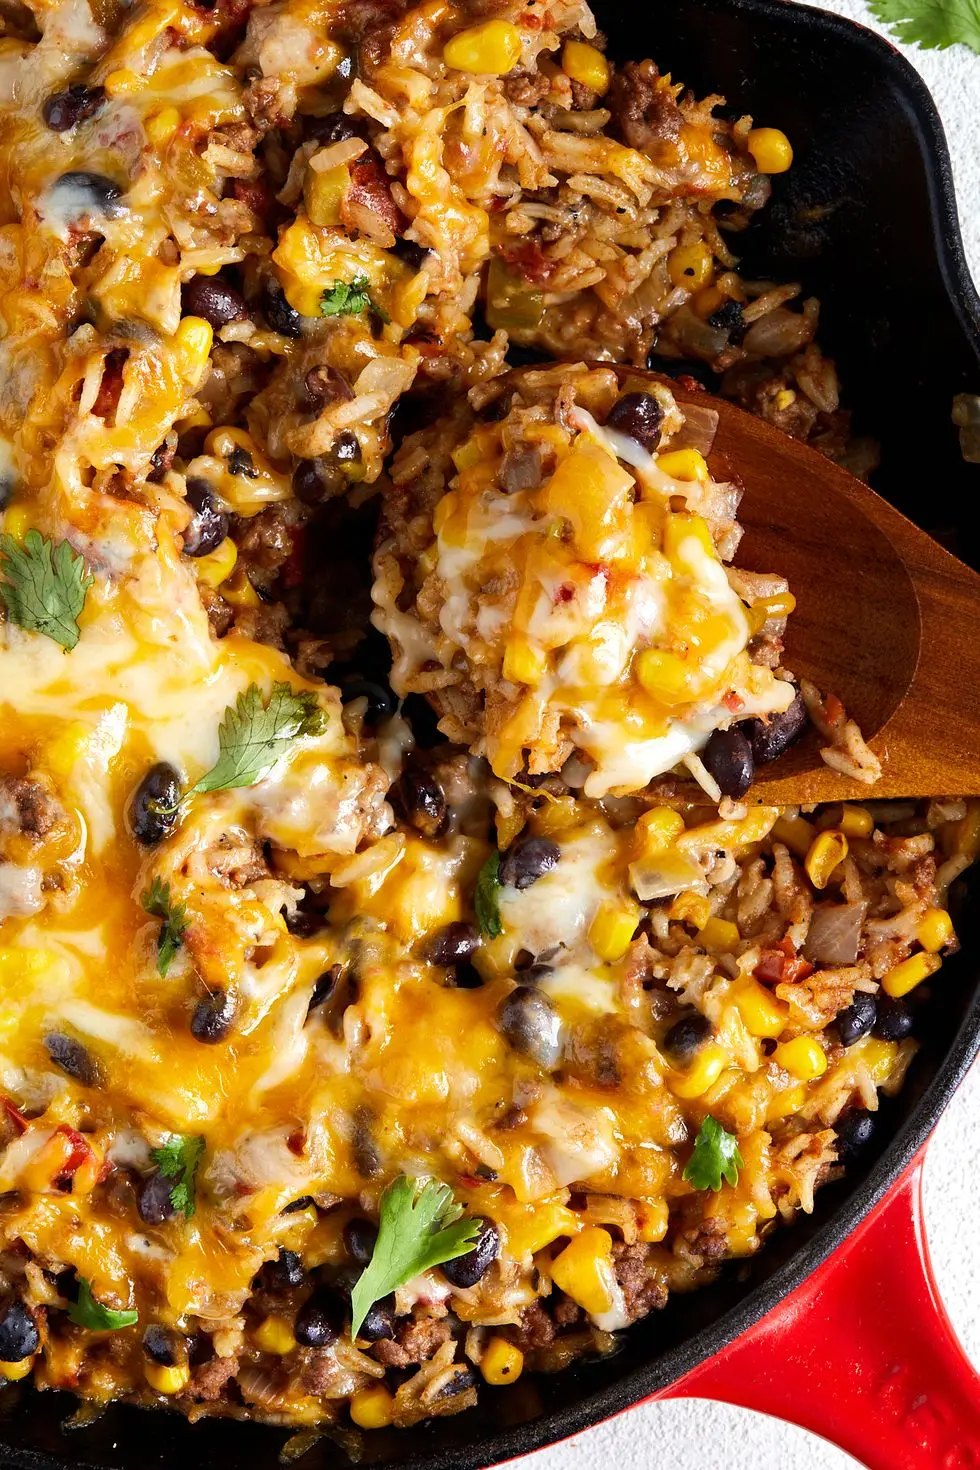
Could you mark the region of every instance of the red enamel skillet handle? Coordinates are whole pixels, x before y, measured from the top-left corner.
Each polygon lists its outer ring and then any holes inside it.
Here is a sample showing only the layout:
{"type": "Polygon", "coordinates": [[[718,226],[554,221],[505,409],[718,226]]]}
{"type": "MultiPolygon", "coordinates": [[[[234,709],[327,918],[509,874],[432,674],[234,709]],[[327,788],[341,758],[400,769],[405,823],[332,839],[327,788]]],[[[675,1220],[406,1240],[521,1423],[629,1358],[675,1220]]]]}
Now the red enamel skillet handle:
{"type": "Polygon", "coordinates": [[[963,1353],[941,1303],[931,1269],[921,1209],[922,1154],[881,1203],[810,1278],[751,1329],[657,1397],[705,1397],[747,1407],[788,1420],[830,1440],[874,1470],[980,1470],[980,1378],[963,1353]]]}

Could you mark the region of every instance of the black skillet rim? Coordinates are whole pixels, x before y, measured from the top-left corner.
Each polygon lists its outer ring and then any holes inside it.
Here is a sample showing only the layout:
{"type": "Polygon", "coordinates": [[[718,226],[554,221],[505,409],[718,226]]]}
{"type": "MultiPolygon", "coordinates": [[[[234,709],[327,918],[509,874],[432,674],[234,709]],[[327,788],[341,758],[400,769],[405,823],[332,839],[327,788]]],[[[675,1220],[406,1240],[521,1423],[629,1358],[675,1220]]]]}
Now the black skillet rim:
{"type": "MultiPolygon", "coordinates": [[[[922,1148],[980,1049],[980,991],[978,987],[947,1055],[914,1110],[875,1165],[823,1227],[783,1265],[735,1306],[688,1340],[610,1386],[581,1398],[574,1406],[553,1411],[466,1448],[433,1448],[423,1456],[384,1461],[384,1470],[484,1470],[549,1446],[601,1423],[665,1389],[741,1335],[800,1285],[863,1220],[922,1148]]],[[[802,26],[821,32],[827,40],[863,50],[876,67],[887,70],[916,134],[925,164],[934,248],[947,295],[965,337],[975,350],[980,370],[980,298],[968,270],[959,223],[949,152],[939,115],[926,85],[911,63],[883,37],[849,19],[790,0],[729,0],[731,8],[760,18],[784,16],[789,7],[802,26]]],[[[12,1470],[71,1470],[72,1460],[5,1444],[0,1437],[0,1452],[12,1470]]]]}

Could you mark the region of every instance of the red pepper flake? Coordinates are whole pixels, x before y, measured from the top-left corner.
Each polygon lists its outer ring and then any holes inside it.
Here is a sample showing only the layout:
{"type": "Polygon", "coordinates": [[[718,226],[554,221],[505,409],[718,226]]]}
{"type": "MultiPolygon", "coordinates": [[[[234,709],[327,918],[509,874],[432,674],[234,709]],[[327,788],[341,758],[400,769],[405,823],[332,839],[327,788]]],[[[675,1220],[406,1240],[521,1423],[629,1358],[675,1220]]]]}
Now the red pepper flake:
{"type": "Polygon", "coordinates": [[[555,599],[556,604],[566,604],[574,600],[575,594],[575,589],[573,585],[565,583],[560,585],[555,594],[555,599]]]}
{"type": "Polygon", "coordinates": [[[4,1113],[14,1128],[21,1134],[26,1132],[29,1126],[28,1121],[9,1099],[5,1097],[0,1097],[0,1104],[4,1113]]]}
{"type": "Polygon", "coordinates": [[[93,1155],[93,1151],[86,1139],[78,1132],[67,1125],[61,1125],[55,1131],[68,1139],[71,1149],[54,1182],[60,1184],[69,1181],[85,1161],[93,1155]]]}
{"type": "Polygon", "coordinates": [[[728,690],[724,696],[722,701],[731,713],[736,714],[740,712],[744,707],[745,702],[742,696],[738,694],[736,690],[728,690]]]}
{"type": "Polygon", "coordinates": [[[773,985],[783,983],[798,983],[813,973],[813,966],[799,956],[788,938],[783,938],[774,948],[763,950],[759,962],[754,969],[753,974],[760,982],[773,985]]]}

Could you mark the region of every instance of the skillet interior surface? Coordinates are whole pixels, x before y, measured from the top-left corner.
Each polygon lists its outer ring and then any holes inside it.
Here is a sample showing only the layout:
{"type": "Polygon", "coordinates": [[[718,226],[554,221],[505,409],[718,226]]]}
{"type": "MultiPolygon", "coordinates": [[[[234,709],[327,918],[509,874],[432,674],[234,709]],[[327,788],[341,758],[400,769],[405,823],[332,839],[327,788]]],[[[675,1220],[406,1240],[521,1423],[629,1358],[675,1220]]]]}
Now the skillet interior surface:
{"type": "MultiPolygon", "coordinates": [[[[777,185],[763,221],[736,242],[745,273],[801,280],[824,304],[820,340],[837,360],[857,431],[872,433],[883,445],[876,487],[968,559],[955,534],[968,531],[979,471],[962,463],[949,415],[954,393],[980,390],[980,303],[965,270],[944,138],[931,99],[914,71],[887,43],[835,16],[774,0],[660,0],[655,11],[608,2],[594,7],[617,58],[651,56],[701,94],[724,91],[738,110],[787,131],[797,152],[794,167],[777,185]]],[[[612,1357],[500,1390],[483,1390],[479,1407],[458,1417],[368,1438],[359,1462],[405,1470],[466,1470],[496,1464],[571,1434],[668,1385],[750,1325],[809,1273],[862,1217],[923,1143],[980,1045],[980,922],[964,913],[959,924],[964,952],[945,965],[932,1002],[924,1004],[916,1032],[924,1044],[900,1096],[885,1107],[867,1162],[818,1194],[815,1214],[773,1237],[760,1257],[729,1269],[712,1288],[672,1301],[630,1330],[612,1357]]],[[[71,1396],[10,1389],[0,1393],[0,1470],[49,1470],[69,1466],[129,1470],[207,1465],[210,1470],[272,1470],[286,1433],[216,1420],[191,1427],[179,1416],[115,1407],[94,1424],[65,1436],[60,1425],[76,1406],[71,1396]]],[[[343,1468],[351,1463],[342,1444],[322,1439],[300,1464],[343,1468]]]]}

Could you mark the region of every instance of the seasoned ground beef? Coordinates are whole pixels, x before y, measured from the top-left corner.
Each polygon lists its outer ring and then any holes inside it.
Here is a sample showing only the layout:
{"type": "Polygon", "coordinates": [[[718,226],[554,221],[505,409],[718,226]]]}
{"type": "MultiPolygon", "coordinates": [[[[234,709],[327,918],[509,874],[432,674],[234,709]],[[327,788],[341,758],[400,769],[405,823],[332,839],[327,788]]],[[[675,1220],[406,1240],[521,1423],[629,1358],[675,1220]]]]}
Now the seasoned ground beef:
{"type": "Polygon", "coordinates": [[[628,62],[613,77],[607,101],[619,134],[630,147],[656,155],[658,143],[676,141],[679,136],[682,120],[681,112],[666,89],[658,86],[659,72],[651,60],[628,62]]]}
{"type": "Polygon", "coordinates": [[[206,1401],[212,1401],[221,1397],[226,1385],[239,1371],[239,1358],[235,1355],[226,1357],[216,1357],[194,1371],[188,1391],[193,1398],[206,1401]]]}
{"type": "Polygon", "coordinates": [[[59,805],[38,781],[0,774],[0,838],[7,835],[21,834],[36,838],[42,838],[50,832],[61,815],[59,805]]]}
{"type": "Polygon", "coordinates": [[[374,1356],[388,1367],[402,1368],[427,1361],[451,1335],[449,1324],[445,1319],[426,1318],[421,1320],[407,1319],[399,1325],[395,1339],[378,1340],[374,1346],[374,1356]]]}
{"type": "Polygon", "coordinates": [[[508,1337],[525,1353],[548,1346],[553,1342],[556,1334],[555,1324],[540,1301],[535,1301],[523,1310],[520,1323],[508,1329],[508,1337]]]}
{"type": "Polygon", "coordinates": [[[665,1306],[668,1294],[666,1288],[650,1274],[650,1246],[640,1243],[629,1245],[617,1243],[612,1247],[617,1279],[623,1292],[626,1309],[631,1323],[653,1310],[665,1306]]]}

